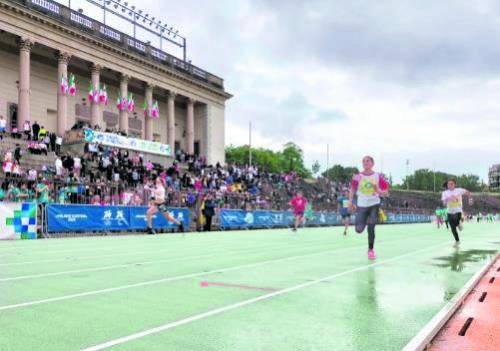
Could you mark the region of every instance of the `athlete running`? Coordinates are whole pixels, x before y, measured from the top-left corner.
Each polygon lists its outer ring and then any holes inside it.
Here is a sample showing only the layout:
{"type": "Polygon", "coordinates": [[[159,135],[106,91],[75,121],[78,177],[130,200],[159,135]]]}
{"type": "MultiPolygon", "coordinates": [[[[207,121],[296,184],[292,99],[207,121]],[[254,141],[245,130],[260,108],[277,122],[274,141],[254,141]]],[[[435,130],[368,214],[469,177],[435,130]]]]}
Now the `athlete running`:
{"type": "Polygon", "coordinates": [[[177,220],[171,216],[168,210],[165,199],[165,188],[162,180],[160,177],[156,177],[154,187],[147,186],[146,190],[147,189],[151,191],[151,197],[150,206],[147,212],[147,234],[156,234],[152,224],[154,213],[155,215],[159,210],[168,221],[177,225],[180,232],[184,231],[183,223],[177,220]]]}
{"type": "Polygon", "coordinates": [[[304,215],[307,204],[307,199],[303,198],[303,193],[300,191],[298,191],[295,197],[290,201],[290,205],[292,206],[294,215],[295,217],[293,231],[297,231],[297,230],[299,226],[304,220],[304,215]]]}
{"type": "Polygon", "coordinates": [[[342,218],[342,222],[344,225],[344,236],[347,235],[348,228],[350,224],[350,205],[349,194],[349,190],[345,190],[343,194],[339,197],[337,198],[338,206],[338,211],[340,214],[342,218]]]}
{"type": "Polygon", "coordinates": [[[438,207],[435,211],[437,227],[439,229],[443,224],[444,223],[442,215],[442,209],[438,207]]]}
{"type": "Polygon", "coordinates": [[[442,196],[442,200],[445,206],[447,206],[448,212],[448,221],[450,225],[455,241],[454,247],[459,247],[460,241],[458,233],[457,228],[461,231],[463,228],[462,216],[463,208],[462,196],[466,194],[469,198],[469,203],[472,203],[472,194],[468,190],[461,188],[456,188],[456,181],[453,177],[447,181],[447,190],[443,191],[442,196]]]}
{"type": "Polygon", "coordinates": [[[357,233],[362,233],[367,226],[368,228],[368,258],[374,260],[376,257],[374,249],[375,235],[375,227],[378,220],[379,210],[382,197],[388,196],[389,192],[389,185],[382,175],[373,171],[374,159],[370,156],[365,156],[362,161],[363,165],[363,171],[353,176],[349,195],[350,207],[351,213],[355,208],[353,201],[355,194],[357,198],[357,206],[355,224],[355,229],[357,233]]]}

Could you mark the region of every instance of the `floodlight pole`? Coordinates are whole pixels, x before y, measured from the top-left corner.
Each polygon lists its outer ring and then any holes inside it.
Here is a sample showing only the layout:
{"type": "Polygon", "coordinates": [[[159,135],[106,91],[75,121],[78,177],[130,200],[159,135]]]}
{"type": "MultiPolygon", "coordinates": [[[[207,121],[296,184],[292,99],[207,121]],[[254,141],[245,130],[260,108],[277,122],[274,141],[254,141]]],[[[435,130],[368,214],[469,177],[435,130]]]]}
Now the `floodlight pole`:
{"type": "Polygon", "coordinates": [[[249,165],[251,168],[252,164],[252,124],[250,120],[249,125],[249,165]]]}

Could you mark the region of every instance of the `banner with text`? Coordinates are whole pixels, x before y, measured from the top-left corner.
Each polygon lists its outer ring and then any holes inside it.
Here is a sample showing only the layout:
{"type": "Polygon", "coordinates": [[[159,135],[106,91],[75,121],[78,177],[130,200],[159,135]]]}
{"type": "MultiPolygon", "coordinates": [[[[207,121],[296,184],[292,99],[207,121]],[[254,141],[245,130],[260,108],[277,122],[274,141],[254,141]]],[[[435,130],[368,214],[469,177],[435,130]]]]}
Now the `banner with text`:
{"type": "Polygon", "coordinates": [[[25,239],[37,239],[37,203],[0,203],[0,240],[25,239]]]}
{"type": "MultiPolygon", "coordinates": [[[[220,225],[222,229],[231,228],[258,228],[283,227],[293,225],[294,217],[293,213],[289,211],[266,211],[262,210],[250,211],[223,209],[220,212],[220,225]]],[[[314,212],[311,218],[306,219],[306,226],[310,225],[315,226],[328,226],[339,225],[343,222],[340,214],[331,212],[314,212]]],[[[387,214],[387,220],[385,223],[391,224],[398,223],[414,223],[431,222],[430,216],[425,215],[405,214],[387,214]]],[[[351,218],[351,224],[356,220],[354,214],[351,218]]]]}
{"type": "Polygon", "coordinates": [[[101,132],[86,128],[84,131],[84,141],[88,143],[95,143],[107,146],[132,150],[152,154],[164,156],[172,156],[170,145],[141,139],[127,137],[116,134],[101,132]]]}
{"type": "MultiPolygon", "coordinates": [[[[98,231],[122,231],[145,230],[147,226],[146,215],[147,207],[105,206],[79,205],[61,205],[51,204],[46,206],[47,216],[47,224],[49,232],[75,232],[98,231]]],[[[169,208],[170,214],[175,218],[183,222],[185,228],[189,228],[190,220],[190,213],[188,209],[184,208],[169,208]]],[[[177,226],[167,221],[160,212],[153,216],[153,226],[158,229],[171,229],[177,226]]]]}

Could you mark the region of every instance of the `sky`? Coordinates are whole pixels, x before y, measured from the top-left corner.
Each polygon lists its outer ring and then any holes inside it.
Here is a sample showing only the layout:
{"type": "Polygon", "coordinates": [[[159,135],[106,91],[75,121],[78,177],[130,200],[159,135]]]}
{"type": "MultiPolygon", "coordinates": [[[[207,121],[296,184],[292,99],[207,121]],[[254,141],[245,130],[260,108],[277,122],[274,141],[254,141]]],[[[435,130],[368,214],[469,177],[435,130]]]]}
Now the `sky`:
{"type": "MultiPolygon", "coordinates": [[[[272,0],[164,1],[142,0],[134,4],[178,29],[187,38],[189,59],[196,65],[225,79],[225,89],[234,96],[226,106],[226,144],[240,145],[248,142],[248,122],[252,122],[252,146],[279,149],[287,142],[293,141],[303,149],[306,163],[310,167],[317,159],[324,170],[327,165],[359,166],[364,155],[373,155],[377,168],[398,181],[407,174],[407,159],[410,172],[420,168],[428,168],[455,174],[475,173],[486,181],[489,166],[500,161],[500,68],[500,2],[492,0],[396,0],[392,1],[348,0],[272,0]],[[327,162],[327,144],[330,151],[327,162]]],[[[99,13],[86,13],[97,19],[99,13]]]]}

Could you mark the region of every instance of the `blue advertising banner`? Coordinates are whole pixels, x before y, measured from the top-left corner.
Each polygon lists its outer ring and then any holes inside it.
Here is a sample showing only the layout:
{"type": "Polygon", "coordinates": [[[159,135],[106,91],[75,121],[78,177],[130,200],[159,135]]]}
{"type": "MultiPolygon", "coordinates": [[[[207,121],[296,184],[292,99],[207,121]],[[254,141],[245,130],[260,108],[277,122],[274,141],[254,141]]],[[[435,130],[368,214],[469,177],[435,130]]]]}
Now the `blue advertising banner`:
{"type": "MultiPolygon", "coordinates": [[[[137,230],[146,229],[147,225],[147,221],[146,216],[147,207],[129,207],[130,213],[130,230],[137,230]]],[[[188,229],[190,222],[190,213],[189,209],[185,208],[169,208],[169,212],[172,216],[174,218],[183,223],[185,228],[188,229]]],[[[154,228],[170,229],[176,227],[176,225],[171,223],[166,220],[162,213],[156,213],[153,217],[153,224],[154,228]]]]}
{"type": "MultiPolygon", "coordinates": [[[[235,228],[266,228],[292,226],[294,219],[293,213],[289,211],[266,211],[262,210],[252,211],[222,209],[220,212],[220,227],[224,229],[235,228]]],[[[339,225],[343,222],[340,214],[332,212],[313,212],[312,218],[306,219],[305,226],[328,226],[339,225]]],[[[409,214],[396,214],[388,213],[386,223],[390,224],[401,223],[407,223],[430,222],[430,216],[409,214]]],[[[351,224],[356,220],[354,214],[351,218],[351,224]]]]}
{"type": "MultiPolygon", "coordinates": [[[[46,206],[48,232],[55,232],[105,231],[114,231],[145,230],[147,225],[146,216],[147,207],[106,206],[78,205],[62,205],[50,204],[46,206]]],[[[169,210],[173,217],[183,221],[185,228],[189,228],[190,216],[188,209],[180,208],[173,208],[169,210]]],[[[153,224],[155,228],[169,229],[175,227],[160,214],[158,212],[153,218],[153,224]]]]}

